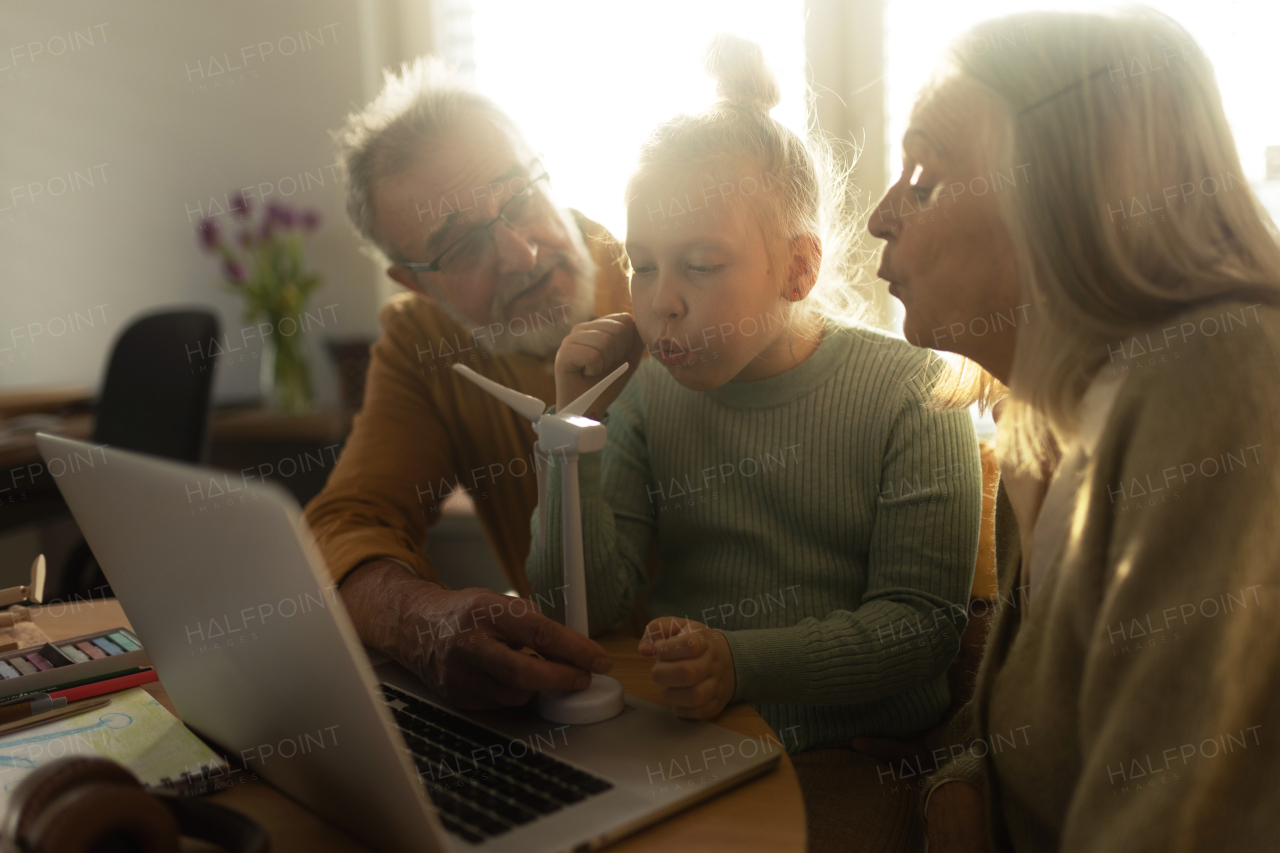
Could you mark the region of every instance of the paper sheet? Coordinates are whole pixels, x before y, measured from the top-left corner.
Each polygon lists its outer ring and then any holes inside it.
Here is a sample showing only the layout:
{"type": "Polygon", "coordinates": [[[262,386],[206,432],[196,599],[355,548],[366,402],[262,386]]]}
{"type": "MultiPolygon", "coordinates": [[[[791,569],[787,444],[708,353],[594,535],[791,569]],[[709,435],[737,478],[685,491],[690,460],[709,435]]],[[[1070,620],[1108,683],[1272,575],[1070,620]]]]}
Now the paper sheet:
{"type": "Polygon", "coordinates": [[[198,774],[202,767],[224,767],[222,760],[147,692],[140,687],[111,695],[109,705],[0,737],[0,812],[6,807],[9,794],[25,776],[38,767],[65,756],[100,756],[124,764],[146,785],[187,773],[198,774]]]}

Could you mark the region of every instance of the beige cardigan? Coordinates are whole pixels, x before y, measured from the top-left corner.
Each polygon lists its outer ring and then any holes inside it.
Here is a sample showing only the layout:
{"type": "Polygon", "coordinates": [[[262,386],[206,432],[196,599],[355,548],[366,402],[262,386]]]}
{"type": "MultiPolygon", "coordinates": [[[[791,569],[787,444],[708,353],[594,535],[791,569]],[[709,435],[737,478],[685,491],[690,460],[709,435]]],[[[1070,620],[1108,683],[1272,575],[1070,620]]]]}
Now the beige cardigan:
{"type": "Polygon", "coordinates": [[[1078,491],[1071,534],[1028,610],[1017,522],[1002,486],[995,519],[1001,597],[974,698],[953,721],[950,758],[925,790],[956,778],[980,786],[988,803],[993,849],[1022,851],[1230,851],[1280,850],[1280,476],[1280,309],[1230,304],[1196,310],[1114,346],[1104,370],[1129,371],[1078,491]]]}

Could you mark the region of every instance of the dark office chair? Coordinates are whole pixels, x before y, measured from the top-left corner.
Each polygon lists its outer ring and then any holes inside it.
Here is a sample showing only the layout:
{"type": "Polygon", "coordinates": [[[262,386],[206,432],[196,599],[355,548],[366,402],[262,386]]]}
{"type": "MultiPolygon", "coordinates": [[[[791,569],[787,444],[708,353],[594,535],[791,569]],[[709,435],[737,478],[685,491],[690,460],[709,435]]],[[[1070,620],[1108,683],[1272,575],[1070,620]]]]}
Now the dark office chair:
{"type": "Polygon", "coordinates": [[[214,363],[210,350],[218,345],[219,324],[213,312],[192,310],[153,314],[134,321],[122,334],[113,349],[97,407],[93,441],[122,448],[193,463],[203,461],[206,451],[214,363]]]}
{"type": "MultiPolygon", "coordinates": [[[[217,346],[219,327],[216,315],[204,309],[158,313],[142,317],[126,328],[114,345],[96,409],[93,442],[191,463],[202,462],[207,453],[211,392],[215,361],[210,350],[217,346]]],[[[87,543],[81,540],[65,561],[58,591],[59,597],[109,595],[106,582],[87,543]]]]}

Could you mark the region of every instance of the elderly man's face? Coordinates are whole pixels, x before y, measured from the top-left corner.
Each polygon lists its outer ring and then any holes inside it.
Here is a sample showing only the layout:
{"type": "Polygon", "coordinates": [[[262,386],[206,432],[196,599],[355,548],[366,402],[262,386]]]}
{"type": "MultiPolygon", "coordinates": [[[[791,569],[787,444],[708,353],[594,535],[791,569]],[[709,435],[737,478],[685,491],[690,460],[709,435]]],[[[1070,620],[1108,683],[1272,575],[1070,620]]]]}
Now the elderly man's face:
{"type": "Polygon", "coordinates": [[[878,275],[890,283],[889,291],[905,306],[904,335],[915,345],[956,352],[972,359],[1006,382],[1019,327],[1025,325],[1028,311],[1020,307],[1020,286],[1011,240],[999,216],[992,175],[982,164],[977,115],[992,106],[970,87],[955,87],[942,97],[916,114],[904,138],[903,173],[870,216],[868,231],[886,242],[878,275]]]}
{"type": "MultiPolygon", "coordinates": [[[[394,263],[387,274],[404,286],[439,301],[458,322],[472,331],[477,343],[492,352],[526,351],[541,355],[554,351],[573,324],[588,319],[593,300],[594,268],[576,224],[552,205],[546,207],[546,213],[515,229],[500,221],[490,226],[486,250],[479,265],[450,266],[443,272],[414,272],[394,263]]],[[[467,117],[407,169],[374,183],[372,198],[377,228],[402,261],[429,262],[462,236],[494,219],[503,203],[527,187],[540,171],[529,152],[491,119],[479,112],[467,117]]],[[[545,191],[546,181],[535,185],[545,191]]]]}

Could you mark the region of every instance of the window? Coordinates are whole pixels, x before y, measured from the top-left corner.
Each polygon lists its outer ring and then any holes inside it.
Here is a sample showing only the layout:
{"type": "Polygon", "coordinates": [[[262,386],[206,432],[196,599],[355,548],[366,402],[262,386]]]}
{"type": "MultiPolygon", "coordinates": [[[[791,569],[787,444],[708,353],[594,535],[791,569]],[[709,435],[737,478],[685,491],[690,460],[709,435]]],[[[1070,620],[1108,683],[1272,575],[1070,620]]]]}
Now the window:
{"type": "MultiPolygon", "coordinates": [[[[1272,163],[1273,181],[1266,187],[1267,147],[1280,145],[1280,111],[1268,108],[1274,103],[1276,76],[1270,51],[1280,31],[1280,4],[1270,0],[1222,0],[1210,4],[1197,0],[1144,0],[1147,4],[1173,17],[1191,33],[1213,64],[1246,177],[1260,194],[1267,192],[1273,217],[1280,212],[1280,162],[1272,163]]],[[[991,0],[977,7],[942,0],[889,0],[886,12],[886,92],[891,180],[901,170],[901,141],[914,96],[924,84],[951,40],[982,20],[1031,9],[1089,10],[1099,5],[1088,1],[1047,3],[1043,0],[991,0]]],[[[1271,157],[1280,160],[1280,151],[1271,157]]]]}
{"type": "Polygon", "coordinates": [[[804,0],[654,0],[650,2],[575,0],[533,3],[516,0],[470,0],[475,83],[509,113],[544,157],[559,201],[602,223],[621,239],[625,231],[624,187],[640,143],[658,123],[678,112],[699,110],[714,100],[714,84],[701,70],[701,56],[712,35],[728,30],[760,43],[783,88],[783,99],[772,115],[798,131],[805,126],[804,73],[804,0]]]}

